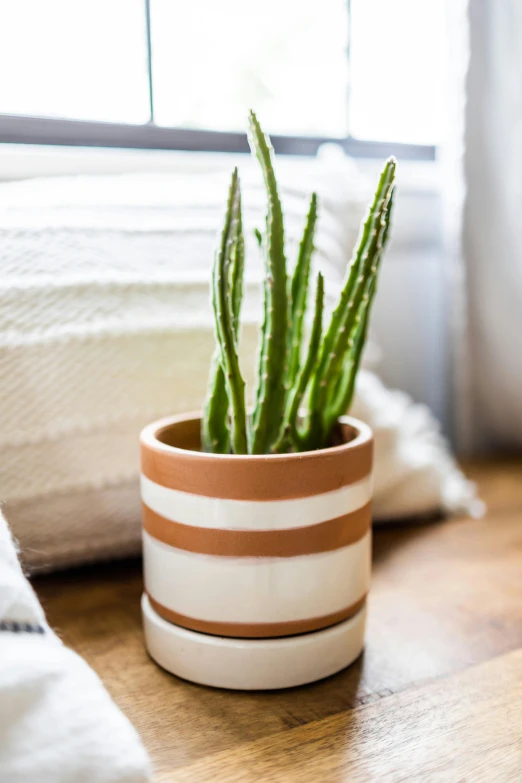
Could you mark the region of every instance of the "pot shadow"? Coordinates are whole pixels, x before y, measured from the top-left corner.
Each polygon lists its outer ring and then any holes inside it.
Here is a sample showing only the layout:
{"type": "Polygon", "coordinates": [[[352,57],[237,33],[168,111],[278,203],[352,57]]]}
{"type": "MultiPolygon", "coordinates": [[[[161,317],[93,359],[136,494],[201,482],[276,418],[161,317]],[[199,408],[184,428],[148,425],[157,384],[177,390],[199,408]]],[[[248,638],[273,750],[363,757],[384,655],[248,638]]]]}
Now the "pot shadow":
{"type": "Polygon", "coordinates": [[[388,557],[392,555],[396,549],[410,544],[414,541],[433,534],[438,528],[446,523],[448,519],[446,515],[439,513],[434,513],[429,515],[398,520],[383,520],[373,524],[372,537],[372,567],[376,568],[384,565],[388,557]]]}
{"type": "Polygon", "coordinates": [[[365,695],[360,688],[363,680],[365,654],[364,649],[356,660],[346,668],[337,673],[316,682],[291,688],[259,692],[265,699],[277,697],[280,703],[287,700],[293,711],[288,710],[283,721],[289,728],[306,723],[312,720],[320,719],[361,705],[365,699],[365,695]]]}
{"type": "MultiPolygon", "coordinates": [[[[317,682],[291,688],[268,690],[240,691],[214,688],[184,682],[184,687],[191,691],[191,698],[198,703],[198,710],[205,715],[205,722],[211,721],[213,725],[220,725],[225,733],[235,733],[244,740],[245,730],[244,719],[255,719],[255,715],[271,716],[270,722],[276,721],[280,729],[291,729],[345,712],[363,704],[372,696],[361,687],[364,669],[364,652],[349,666],[340,672],[317,682]]],[[[253,725],[251,739],[255,739],[259,728],[253,725]]]]}

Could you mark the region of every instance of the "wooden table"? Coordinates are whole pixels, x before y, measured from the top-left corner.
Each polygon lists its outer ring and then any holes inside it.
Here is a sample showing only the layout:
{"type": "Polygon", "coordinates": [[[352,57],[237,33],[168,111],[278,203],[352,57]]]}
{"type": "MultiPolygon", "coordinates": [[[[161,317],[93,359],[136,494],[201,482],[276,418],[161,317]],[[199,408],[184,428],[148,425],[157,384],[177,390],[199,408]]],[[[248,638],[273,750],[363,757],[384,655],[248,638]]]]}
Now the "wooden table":
{"type": "Polygon", "coordinates": [[[242,693],[213,690],[183,682],[159,669],[144,653],[140,619],[141,570],[139,561],[88,568],[36,579],[35,586],[53,626],[98,672],[112,695],[137,728],[155,763],[158,781],[230,782],[271,781],[317,783],[341,781],[434,781],[486,783],[522,780],[522,463],[501,463],[469,466],[490,509],[484,520],[462,519],[375,531],[374,574],[365,653],[351,668],[318,684],[282,692],[242,693]]]}

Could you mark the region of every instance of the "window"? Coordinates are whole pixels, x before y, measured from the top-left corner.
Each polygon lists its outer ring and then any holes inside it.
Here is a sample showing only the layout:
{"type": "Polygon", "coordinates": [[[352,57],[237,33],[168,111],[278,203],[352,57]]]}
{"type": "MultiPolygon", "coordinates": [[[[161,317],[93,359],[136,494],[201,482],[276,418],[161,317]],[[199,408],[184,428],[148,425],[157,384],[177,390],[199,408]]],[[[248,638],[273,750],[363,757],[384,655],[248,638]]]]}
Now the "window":
{"type": "Polygon", "coordinates": [[[345,0],[264,0],[260,3],[246,0],[190,0],[151,0],[155,119],[161,125],[235,131],[244,129],[246,110],[253,105],[263,117],[264,125],[277,134],[343,137],[348,135],[346,101],[348,87],[348,19],[345,0]],[[176,84],[176,73],[181,77],[176,84]]]}
{"type": "Polygon", "coordinates": [[[0,24],[0,111],[7,114],[30,115],[93,121],[143,123],[148,121],[149,115],[143,0],[15,0],[0,0],[1,15],[0,24]]]}
{"type": "Polygon", "coordinates": [[[272,133],[276,150],[284,152],[314,152],[325,139],[337,139],[353,154],[386,154],[386,146],[410,157],[431,157],[442,135],[443,5],[439,0],[301,0],[190,0],[16,0],[0,1],[0,141],[201,149],[245,149],[244,128],[247,108],[254,107],[272,133]]]}

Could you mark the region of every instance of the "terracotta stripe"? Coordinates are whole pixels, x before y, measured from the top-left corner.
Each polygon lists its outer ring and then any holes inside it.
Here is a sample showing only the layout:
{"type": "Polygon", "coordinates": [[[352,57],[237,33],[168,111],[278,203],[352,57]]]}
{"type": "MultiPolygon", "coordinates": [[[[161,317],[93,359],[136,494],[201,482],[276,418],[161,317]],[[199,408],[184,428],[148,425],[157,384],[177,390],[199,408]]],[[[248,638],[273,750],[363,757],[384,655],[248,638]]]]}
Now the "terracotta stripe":
{"type": "Polygon", "coordinates": [[[371,526],[371,503],[349,514],[317,524],[280,530],[233,530],[197,527],[168,520],[155,512],[143,503],[142,508],[144,530],[154,538],[175,548],[201,554],[231,557],[291,557],[335,550],[354,543],[362,538],[371,526]]]}
{"type": "Polygon", "coordinates": [[[141,434],[141,459],[142,473],[152,481],[163,486],[193,494],[211,497],[244,500],[281,500],[325,493],[364,479],[372,472],[372,437],[367,427],[359,434],[349,422],[342,424],[341,429],[345,442],[331,448],[297,454],[248,456],[226,455],[215,455],[200,452],[199,419],[179,417],[149,426],[141,434]],[[353,438],[358,434],[357,443],[353,438]]]}
{"type": "Polygon", "coordinates": [[[289,636],[320,630],[347,620],[359,612],[365,604],[366,595],[350,606],[342,610],[325,616],[293,621],[270,623],[244,623],[205,621],[185,616],[165,607],[156,601],[148,594],[149,601],[155,612],[167,621],[191,630],[217,636],[241,638],[269,638],[289,636]]]}

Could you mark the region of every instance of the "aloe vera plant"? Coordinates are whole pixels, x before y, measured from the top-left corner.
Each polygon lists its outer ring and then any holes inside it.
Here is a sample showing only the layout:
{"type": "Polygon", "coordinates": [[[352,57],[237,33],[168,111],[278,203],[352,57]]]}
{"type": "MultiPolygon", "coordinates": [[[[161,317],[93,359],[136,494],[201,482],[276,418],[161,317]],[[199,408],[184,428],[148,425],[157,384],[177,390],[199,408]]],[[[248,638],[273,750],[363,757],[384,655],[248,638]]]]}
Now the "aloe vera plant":
{"type": "Polygon", "coordinates": [[[273,164],[273,150],[254,113],[249,114],[249,143],[261,167],[267,195],[266,229],[256,232],[265,267],[263,313],[258,360],[257,381],[252,412],[247,414],[244,383],[238,357],[239,328],[244,264],[244,244],[240,184],[237,168],[232,175],[224,223],[216,251],[212,279],[212,301],[215,319],[216,347],[211,366],[208,391],[202,421],[202,446],[205,451],[216,453],[260,454],[314,450],[329,446],[339,416],[349,410],[364,345],[382,257],[388,237],[392,211],[396,164],[392,157],[384,165],[372,203],[363,222],[337,305],[331,314],[327,328],[323,327],[324,303],[324,281],[321,272],[317,274],[312,324],[305,348],[305,317],[318,208],[317,195],[312,194],[298,255],[292,275],[288,276],[285,252],[284,221],[273,164]]]}

